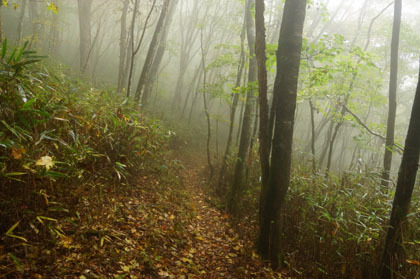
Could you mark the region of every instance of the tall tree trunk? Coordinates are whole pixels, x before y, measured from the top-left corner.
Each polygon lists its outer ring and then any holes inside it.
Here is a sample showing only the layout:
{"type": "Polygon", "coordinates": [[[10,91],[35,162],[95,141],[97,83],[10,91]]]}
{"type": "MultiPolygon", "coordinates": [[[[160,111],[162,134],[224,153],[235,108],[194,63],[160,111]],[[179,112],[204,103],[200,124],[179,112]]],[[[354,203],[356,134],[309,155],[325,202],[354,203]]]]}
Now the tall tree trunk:
{"type": "Polygon", "coordinates": [[[117,92],[121,92],[123,89],[125,79],[124,74],[125,65],[127,53],[127,17],[129,5],[129,0],[124,0],[122,12],[121,17],[120,38],[119,47],[120,47],[119,60],[119,68],[117,86],[117,92]]]}
{"type": "Polygon", "coordinates": [[[390,72],[389,95],[389,102],[386,139],[384,161],[384,169],[382,175],[382,185],[385,189],[388,187],[392,162],[392,150],[394,146],[394,136],[396,113],[397,104],[396,101],[397,90],[398,74],[399,46],[399,41],[401,21],[402,5],[402,0],[396,0],[394,3],[394,18],[392,35],[391,50],[391,67],[390,72]]]}
{"type": "MultiPolygon", "coordinates": [[[[237,108],[239,100],[240,92],[234,92],[232,100],[230,115],[230,119],[228,137],[225,151],[222,164],[220,171],[217,192],[220,196],[225,194],[225,177],[227,169],[228,158],[231,152],[232,143],[234,126],[235,122],[237,108]]],[[[235,88],[236,89],[240,88],[243,73],[245,64],[245,46],[244,46],[246,26],[245,21],[244,22],[241,34],[241,50],[240,57],[236,79],[235,88]]]]}
{"type": "Polygon", "coordinates": [[[210,144],[211,140],[211,122],[209,104],[207,98],[206,86],[207,80],[207,74],[205,58],[207,54],[207,49],[206,51],[204,50],[203,41],[203,32],[201,29],[200,34],[200,38],[201,60],[201,64],[203,68],[203,94],[204,110],[206,115],[207,123],[207,145],[206,147],[208,164],[210,171],[210,175],[209,179],[211,179],[213,175],[213,168],[211,160],[210,144]]]}
{"type": "Polygon", "coordinates": [[[2,20],[3,22],[1,13],[2,12],[2,8],[3,4],[1,2],[0,4],[0,42],[3,42],[3,31],[2,20]]]}
{"type": "Polygon", "coordinates": [[[79,23],[80,37],[80,71],[82,74],[86,72],[90,73],[91,67],[91,63],[89,58],[92,46],[91,25],[91,11],[93,0],[78,0],[79,23]]]}
{"type": "MultiPolygon", "coordinates": [[[[259,131],[260,149],[261,174],[262,180],[262,192],[265,192],[265,187],[266,189],[269,173],[269,159],[271,148],[271,140],[269,130],[269,109],[267,93],[268,89],[267,81],[266,50],[266,33],[264,13],[265,10],[264,1],[256,1],[255,17],[256,31],[256,56],[258,67],[259,103],[260,107],[260,127],[259,131]]],[[[260,205],[264,204],[264,200],[260,200],[260,205]]],[[[262,198],[265,195],[261,195],[262,198]]]]}
{"type": "MultiPolygon", "coordinates": [[[[191,10],[191,14],[189,16],[185,17],[181,14],[180,22],[181,24],[180,34],[181,38],[180,53],[180,58],[179,71],[174,93],[172,100],[172,110],[179,109],[180,104],[182,96],[181,95],[184,84],[184,77],[192,58],[191,55],[192,48],[193,48],[199,32],[197,28],[199,18],[198,17],[203,1],[193,1],[193,6],[191,10]],[[188,18],[188,23],[184,24],[185,18],[188,18]]],[[[182,5],[181,10],[182,12],[182,5]]]]}
{"type": "Polygon", "coordinates": [[[278,95],[278,102],[275,109],[275,127],[270,170],[266,190],[262,192],[264,203],[261,207],[260,214],[260,227],[258,245],[258,250],[262,257],[270,261],[275,270],[279,267],[282,252],[281,241],[282,226],[281,225],[281,218],[284,201],[289,187],[290,179],[292,145],[297,95],[297,89],[299,73],[302,44],[302,36],[305,17],[307,0],[286,0],[284,10],[277,54],[277,72],[274,87],[274,94],[278,95]]]}
{"type": "Polygon", "coordinates": [[[317,168],[316,158],[315,141],[315,125],[314,106],[312,102],[312,100],[309,100],[310,111],[311,119],[311,142],[312,168],[313,173],[315,173],[317,168]]]}
{"type": "MultiPolygon", "coordinates": [[[[414,101],[408,130],[402,160],[399,171],[396,190],[384,249],[379,269],[379,278],[384,279],[397,278],[399,274],[397,270],[399,263],[403,263],[402,237],[407,215],[409,211],[410,204],[413,191],[416,180],[416,176],[418,168],[420,152],[420,74],[414,101]]],[[[401,2],[398,0],[396,2],[401,2]]]]}
{"type": "Polygon", "coordinates": [[[141,36],[137,45],[136,47],[134,44],[134,32],[137,13],[138,7],[140,0],[135,0],[131,26],[130,29],[131,36],[129,49],[131,50],[129,58],[129,64],[128,79],[127,92],[126,96],[130,98],[132,77],[134,72],[134,59],[140,48],[142,44],[148,23],[155,6],[156,2],[156,0],[153,1],[151,9],[150,9],[145,21],[141,36]]]}
{"type": "Polygon", "coordinates": [[[30,6],[29,13],[32,26],[32,34],[30,42],[30,46],[36,48],[38,42],[41,29],[40,19],[39,16],[38,1],[34,0],[30,0],[30,6]]]}
{"type": "MultiPolygon", "coordinates": [[[[165,20],[168,13],[170,0],[165,0],[154,32],[143,67],[137,87],[134,100],[135,100],[136,104],[139,104],[141,94],[142,94],[145,85],[148,80],[151,67],[157,51],[159,41],[162,36],[162,32],[165,20]]],[[[148,100],[148,95],[143,94],[142,100],[143,104],[147,104],[148,100]]]]}
{"type": "Polygon", "coordinates": [[[27,0],[23,0],[22,3],[20,10],[18,21],[17,29],[17,33],[16,44],[19,45],[21,44],[23,35],[23,28],[25,12],[26,8],[27,0]]]}
{"type": "Polygon", "coordinates": [[[249,149],[252,135],[252,128],[254,108],[256,99],[254,89],[254,83],[257,79],[257,64],[255,56],[255,26],[251,10],[255,4],[255,0],[247,0],[246,5],[246,22],[247,36],[250,60],[249,59],[248,88],[247,97],[243,119],[241,135],[238,154],[236,160],[234,178],[232,186],[232,190],[228,206],[229,210],[233,215],[237,215],[240,201],[245,182],[246,166],[246,161],[249,153],[249,149]]]}
{"type": "Polygon", "coordinates": [[[155,83],[161,62],[166,49],[169,30],[171,25],[178,0],[171,0],[167,16],[164,25],[162,33],[156,53],[155,57],[154,57],[152,66],[151,67],[149,76],[144,87],[144,94],[143,92],[145,98],[149,98],[152,90],[153,84],[155,83]]]}

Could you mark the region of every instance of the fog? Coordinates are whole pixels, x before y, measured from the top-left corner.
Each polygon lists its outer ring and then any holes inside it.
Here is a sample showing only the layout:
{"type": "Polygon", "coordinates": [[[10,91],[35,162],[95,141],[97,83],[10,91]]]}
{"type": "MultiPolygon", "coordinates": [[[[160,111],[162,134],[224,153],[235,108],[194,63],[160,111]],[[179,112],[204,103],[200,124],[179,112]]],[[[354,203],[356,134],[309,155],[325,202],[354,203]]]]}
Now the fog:
{"type": "MultiPolygon", "coordinates": [[[[194,74],[201,71],[200,36],[203,36],[206,54],[207,82],[215,91],[210,98],[212,129],[218,126],[216,142],[212,144],[218,147],[217,157],[221,155],[228,130],[231,89],[234,85],[240,52],[240,37],[242,26],[243,8],[240,1],[209,0],[200,2],[181,0],[175,9],[169,29],[163,58],[153,88],[153,104],[150,108],[155,114],[170,118],[193,119],[194,125],[201,127],[206,124],[203,109],[203,101],[200,92],[201,74],[194,74]],[[172,107],[169,114],[167,107],[172,107]]],[[[324,36],[343,35],[345,47],[364,46],[370,40],[367,52],[378,69],[375,88],[354,88],[354,94],[375,94],[370,114],[364,115],[367,108],[354,112],[366,120],[366,124],[380,134],[385,134],[386,105],[389,71],[389,56],[393,8],[389,7],[373,22],[368,39],[369,23],[389,4],[382,1],[315,1],[309,6],[304,35],[308,43],[316,43],[324,36]],[[375,89],[374,93],[360,92],[375,89]]],[[[104,86],[118,89],[121,46],[125,48],[124,69],[127,76],[131,52],[131,33],[135,36],[132,44],[140,48],[134,57],[130,91],[135,90],[162,7],[161,1],[139,1],[132,27],[134,2],[129,0],[125,17],[122,22],[123,1],[94,0],[88,17],[90,42],[88,69],[80,77],[92,80],[96,86],[104,86]],[[121,37],[121,30],[126,33],[121,37]]],[[[10,42],[29,41],[32,47],[50,59],[69,66],[74,74],[80,71],[80,35],[78,1],[57,1],[44,3],[40,1],[11,1],[8,8],[1,8],[4,35],[10,42]],[[23,27],[21,38],[16,38],[20,23],[23,27]],[[48,3],[57,6],[57,12],[50,7],[48,3]]],[[[404,1],[401,44],[396,135],[398,143],[402,144],[414,91],[417,63],[419,35],[418,4],[414,1],[404,1]]],[[[381,145],[350,117],[344,123],[344,131],[340,133],[333,157],[335,170],[341,172],[353,167],[356,160],[365,167],[371,169],[381,168],[381,145]]],[[[308,152],[309,136],[309,112],[303,99],[298,108],[294,147],[306,160],[310,160],[308,152]]],[[[266,1],[267,41],[276,45],[281,19],[282,1],[266,1]]],[[[322,121],[329,103],[319,99],[317,106],[316,122],[322,121]]],[[[276,69],[273,64],[269,77],[272,86],[276,69]]],[[[125,77],[120,91],[127,91],[127,77],[125,77]]],[[[324,142],[318,139],[316,149],[322,149],[324,142]]],[[[361,104],[368,101],[363,96],[359,96],[361,104]]],[[[337,85],[331,84],[324,87],[333,89],[337,85]]],[[[364,83],[362,76],[356,82],[364,83]]],[[[397,158],[393,166],[400,164],[397,158]]],[[[235,130],[239,123],[237,119],[235,130]]]]}
{"type": "MultiPolygon", "coordinates": [[[[338,242],[352,237],[333,238],[341,226],[331,216],[338,212],[334,203],[330,214],[316,212],[311,203],[322,198],[330,200],[329,191],[341,191],[360,199],[366,207],[377,201],[382,220],[361,233],[356,242],[365,242],[364,256],[372,250],[371,239],[381,243],[385,226],[398,177],[418,81],[420,46],[420,4],[418,0],[404,0],[399,29],[395,1],[371,0],[295,0],[296,15],[283,14],[291,0],[261,0],[265,5],[264,17],[258,17],[254,0],[2,0],[0,6],[0,41],[2,45],[4,67],[20,67],[19,63],[13,65],[14,54],[37,55],[28,64],[34,63],[50,76],[60,75],[72,78],[71,86],[63,90],[67,99],[60,100],[60,104],[94,96],[92,92],[101,92],[97,98],[109,94],[121,103],[115,109],[114,126],[120,120],[135,126],[138,119],[157,119],[167,130],[162,137],[168,140],[168,145],[184,155],[191,152],[206,163],[191,177],[202,176],[211,193],[216,193],[220,199],[212,203],[234,215],[247,215],[243,220],[235,220],[235,225],[245,221],[264,227],[264,218],[257,219],[257,213],[264,217],[264,203],[271,198],[264,186],[285,179],[285,190],[274,189],[272,210],[276,215],[267,220],[270,234],[280,226],[280,208],[284,201],[295,205],[294,210],[306,202],[309,214],[294,211],[284,223],[313,218],[319,221],[309,230],[321,244],[338,242]],[[296,192],[286,199],[291,176],[291,182],[308,192],[311,186],[317,190],[313,199],[299,200],[306,195],[296,192]],[[135,120],[125,120],[124,109],[141,115],[135,120]],[[304,22],[302,37],[299,32],[299,18],[304,22]],[[265,172],[265,166],[273,167],[277,163],[279,168],[265,172]],[[299,2],[307,9],[298,10],[299,2]],[[317,234],[321,227],[328,232],[317,234]],[[12,56],[6,64],[6,53],[12,56]]],[[[5,124],[8,129],[0,130],[1,158],[13,158],[11,165],[16,164],[27,151],[23,146],[13,146],[1,137],[14,130],[5,124]]],[[[346,270],[347,259],[363,253],[358,251],[344,257],[338,248],[331,253],[340,258],[332,270],[341,270],[344,278],[370,278],[346,270]]],[[[45,123],[41,121],[30,129],[39,140],[30,146],[36,147],[44,138],[61,143],[60,138],[52,139],[37,129],[45,123]]],[[[116,163],[114,181],[123,181],[119,168],[127,168],[125,154],[116,163]]],[[[39,77],[32,77],[15,92],[30,91],[39,77]]],[[[302,274],[322,278],[323,269],[314,267],[313,273],[294,270],[291,274],[302,274]]],[[[275,268],[280,257],[257,252],[275,268]]],[[[341,217],[358,213],[356,202],[341,212],[341,217]]],[[[295,251],[288,251],[287,256],[281,255],[292,265],[301,260],[294,257],[295,251]]],[[[177,158],[159,165],[159,172],[177,164],[177,158]]],[[[152,151],[132,152],[140,156],[162,148],[150,143],[152,151]]],[[[307,258],[316,263],[323,261],[320,254],[307,258]]],[[[27,111],[26,99],[15,109],[27,111]]],[[[40,164],[38,158],[23,166],[27,171],[31,163],[40,164]]],[[[376,208],[366,213],[376,220],[376,208]]],[[[153,120],[150,130],[161,132],[153,120]]],[[[86,138],[100,137],[107,132],[99,132],[86,138]]],[[[375,254],[370,261],[377,263],[380,256],[375,254]]],[[[39,192],[48,205],[48,194],[39,192]]],[[[10,235],[20,221],[5,233],[10,235]]],[[[7,89],[8,78],[1,78],[7,89]]],[[[93,113],[92,121],[101,116],[93,113]]],[[[57,121],[68,121],[59,115],[57,121]]],[[[21,169],[11,175],[22,175],[21,169]]],[[[83,123],[89,130],[92,124],[83,123]]],[[[8,108],[0,109],[8,115],[8,108]]],[[[412,245],[418,245],[418,238],[412,245]]]]}

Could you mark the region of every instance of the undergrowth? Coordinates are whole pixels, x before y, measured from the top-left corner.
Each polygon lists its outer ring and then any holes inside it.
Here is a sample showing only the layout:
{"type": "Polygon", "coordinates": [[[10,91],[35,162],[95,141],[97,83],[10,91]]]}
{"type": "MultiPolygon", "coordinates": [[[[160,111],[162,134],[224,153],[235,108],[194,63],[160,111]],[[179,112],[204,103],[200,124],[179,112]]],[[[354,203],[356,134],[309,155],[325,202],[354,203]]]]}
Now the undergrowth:
{"type": "MultiPolygon", "coordinates": [[[[283,214],[283,267],[287,273],[294,277],[303,278],[375,278],[375,273],[380,260],[393,200],[394,193],[384,194],[380,191],[379,175],[374,172],[352,173],[346,173],[340,177],[330,176],[326,179],[323,173],[312,173],[311,169],[294,164],[289,191],[287,196],[283,214]]],[[[243,237],[257,239],[258,225],[258,212],[260,188],[260,167],[258,159],[248,160],[247,183],[241,204],[240,216],[235,216],[234,221],[243,237]]],[[[403,248],[406,259],[399,267],[397,271],[401,278],[417,278],[420,274],[420,207],[418,186],[411,204],[411,213],[408,218],[403,231],[403,248]]],[[[234,160],[230,160],[228,173],[233,174],[234,160]]],[[[258,148],[251,152],[251,158],[258,158],[258,148]]],[[[226,178],[228,188],[232,177],[226,178]]]]}
{"type": "MultiPolygon", "coordinates": [[[[27,50],[27,46],[8,48],[6,39],[1,47],[0,54],[0,221],[0,273],[6,277],[15,272],[23,274],[34,268],[24,264],[29,257],[36,257],[38,250],[50,251],[80,229],[80,222],[95,213],[102,212],[105,204],[112,204],[107,197],[110,193],[129,192],[135,186],[132,179],[142,175],[168,175],[170,169],[165,159],[166,146],[170,136],[156,120],[147,118],[134,109],[132,105],[114,92],[103,89],[91,88],[90,84],[68,74],[63,66],[44,62],[34,51],[27,50]],[[83,208],[88,204],[96,204],[85,212],[83,208]],[[50,248],[40,249],[43,244],[50,248]]],[[[100,235],[100,230],[94,230],[89,233],[100,235]]]]}

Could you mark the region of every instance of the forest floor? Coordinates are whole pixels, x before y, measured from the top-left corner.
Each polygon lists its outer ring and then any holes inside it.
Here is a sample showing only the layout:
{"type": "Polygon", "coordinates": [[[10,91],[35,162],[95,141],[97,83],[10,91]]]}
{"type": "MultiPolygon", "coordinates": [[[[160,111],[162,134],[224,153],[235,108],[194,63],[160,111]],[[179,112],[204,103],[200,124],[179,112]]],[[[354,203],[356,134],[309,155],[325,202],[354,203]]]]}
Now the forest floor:
{"type": "Polygon", "coordinates": [[[60,221],[59,231],[65,232],[58,240],[26,248],[24,261],[17,261],[1,268],[0,278],[149,278],[174,278],[178,279],[203,278],[285,278],[280,273],[276,273],[261,262],[255,251],[251,239],[242,239],[231,224],[229,216],[215,207],[210,196],[206,193],[205,162],[185,150],[174,150],[170,156],[175,175],[166,177],[158,174],[144,175],[137,178],[134,186],[124,191],[110,191],[101,199],[87,195],[82,200],[82,205],[74,218],[60,221]]]}

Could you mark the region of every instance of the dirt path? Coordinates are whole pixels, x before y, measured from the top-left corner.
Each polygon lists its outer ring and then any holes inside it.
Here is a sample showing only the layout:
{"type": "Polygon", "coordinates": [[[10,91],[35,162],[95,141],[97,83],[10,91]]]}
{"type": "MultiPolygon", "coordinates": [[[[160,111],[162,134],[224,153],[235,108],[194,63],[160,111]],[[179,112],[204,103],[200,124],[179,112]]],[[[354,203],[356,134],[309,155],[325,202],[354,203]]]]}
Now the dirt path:
{"type": "Polygon", "coordinates": [[[204,164],[194,157],[188,157],[186,153],[176,152],[173,157],[175,160],[168,164],[168,173],[149,173],[139,174],[134,183],[128,187],[122,187],[115,191],[113,187],[104,189],[105,195],[101,198],[88,192],[82,194],[80,203],[76,216],[64,218],[51,224],[51,229],[55,229],[50,242],[31,246],[22,251],[21,261],[4,266],[5,274],[0,274],[0,278],[60,278],[79,279],[102,278],[125,279],[151,278],[189,279],[198,278],[210,279],[221,278],[284,278],[263,265],[252,248],[252,240],[241,239],[229,222],[229,216],[218,210],[208,202],[209,198],[205,193],[204,164]],[[183,159],[182,165],[175,159],[183,159]]]}
{"type": "Polygon", "coordinates": [[[206,201],[210,200],[204,192],[205,179],[203,163],[196,159],[190,157],[184,161],[185,168],[183,175],[184,185],[191,198],[192,205],[196,213],[189,228],[195,238],[191,240],[193,248],[188,251],[184,250],[183,253],[201,267],[199,278],[283,278],[279,273],[275,273],[270,269],[264,266],[259,259],[252,247],[252,242],[241,239],[238,234],[232,227],[228,216],[206,201]]]}

